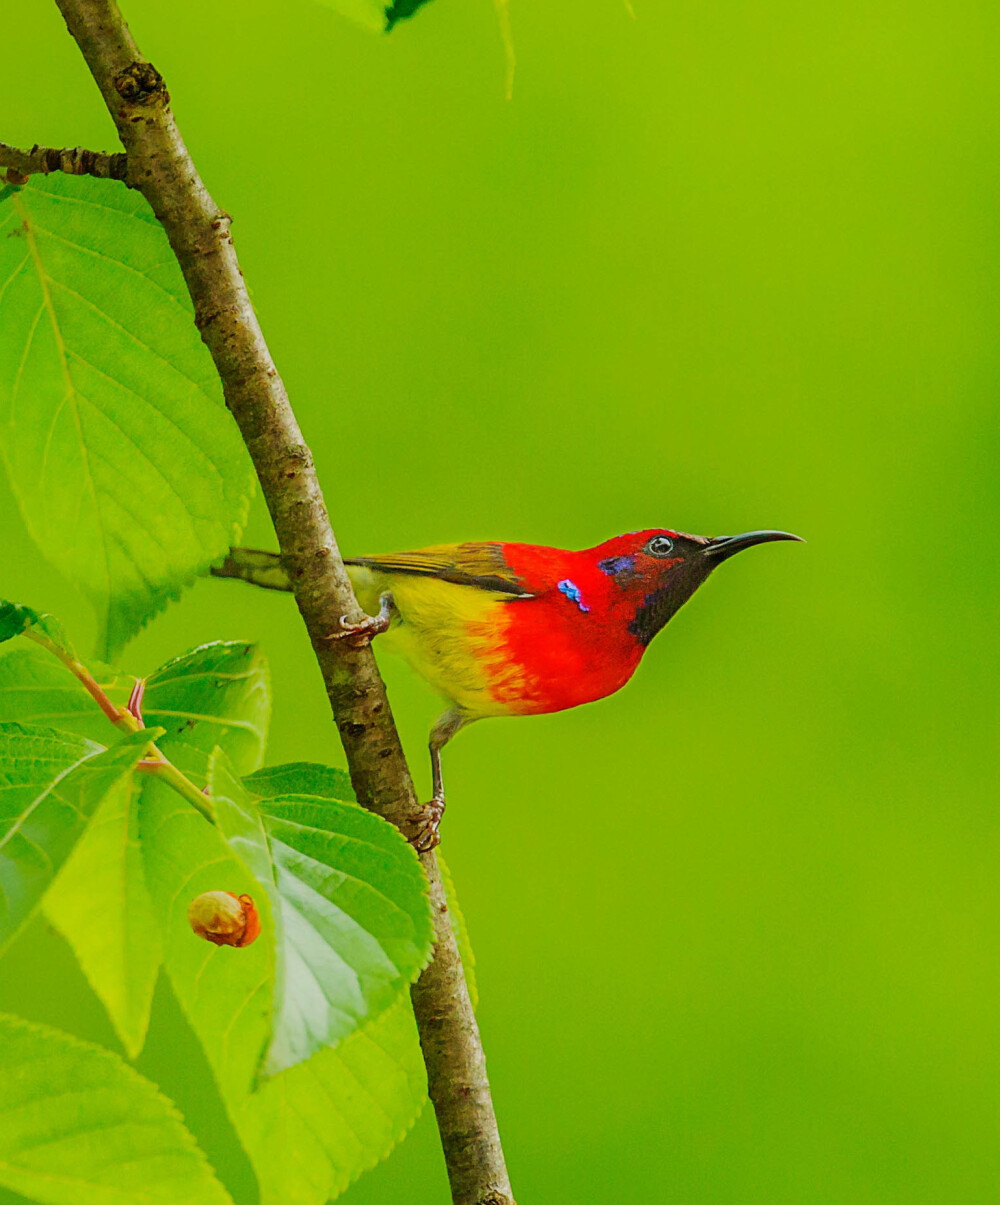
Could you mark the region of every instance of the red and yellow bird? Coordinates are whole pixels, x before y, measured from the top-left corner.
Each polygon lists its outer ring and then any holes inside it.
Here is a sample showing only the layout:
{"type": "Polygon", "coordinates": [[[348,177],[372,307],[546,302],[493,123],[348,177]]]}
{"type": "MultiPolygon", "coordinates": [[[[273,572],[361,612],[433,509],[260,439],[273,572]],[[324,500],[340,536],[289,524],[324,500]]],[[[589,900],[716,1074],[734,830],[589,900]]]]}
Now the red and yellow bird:
{"type": "MultiPolygon", "coordinates": [[[[550,713],[598,700],[620,689],[632,676],[650,642],[719,564],[743,550],[768,541],[801,539],[784,531],[764,530],[712,539],[661,528],[618,536],[589,550],[572,551],[518,543],[467,543],[429,547],[412,552],[345,559],[360,605],[373,616],[359,625],[347,625],[335,636],[365,639],[384,632],[383,643],[399,652],[450,704],[429,735],[434,785],[423,849],[433,847],[445,801],[440,750],[462,728],[480,717],[550,713]]],[[[280,561],[271,554],[235,550],[221,573],[282,589],[280,561]]]]}

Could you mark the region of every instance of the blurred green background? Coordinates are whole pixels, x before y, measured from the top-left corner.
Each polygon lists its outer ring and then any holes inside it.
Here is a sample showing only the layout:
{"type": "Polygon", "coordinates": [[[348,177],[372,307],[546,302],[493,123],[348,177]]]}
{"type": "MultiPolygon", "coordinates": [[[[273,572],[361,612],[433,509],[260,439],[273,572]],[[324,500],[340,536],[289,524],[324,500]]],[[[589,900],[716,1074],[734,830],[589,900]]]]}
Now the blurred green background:
{"type": "MultiPolygon", "coordinates": [[[[803,533],[809,545],[764,547],[729,564],[663,634],[624,693],[573,713],[479,724],[449,748],[445,846],[473,932],[482,996],[480,1019],[519,1202],[696,1205],[977,1205],[998,1199],[998,1147],[996,726],[998,182],[1000,9],[989,3],[634,2],[634,20],[620,0],[513,4],[518,69],[513,100],[505,102],[503,52],[491,3],[437,0],[387,38],[372,37],[319,6],[290,0],[127,0],[140,47],[165,74],[184,133],[216,200],[236,217],[234,233],[262,320],[321,471],[342,548],[364,554],[461,539],[500,538],[583,548],[625,530],[661,524],[709,534],[776,525],[803,533]]],[[[264,643],[276,683],[271,759],[342,760],[315,668],[290,599],[205,581],[134,642],[126,664],[140,672],[202,640],[251,637],[264,643]]],[[[24,0],[6,13],[0,138],[113,149],[112,127],[52,4],[24,0]]],[[[241,1205],[253,1205],[253,1183],[175,1005],[163,991],[142,1069],[178,1101],[241,1205]]],[[[0,962],[0,1006],[115,1045],[110,1029],[63,945],[37,923],[0,962]]],[[[42,564],[0,485],[1,593],[59,613],[85,646],[93,622],[75,592],[42,564]]],[[[449,1194],[428,1113],[402,1148],[343,1197],[347,1205],[444,1205],[449,1194]]],[[[405,667],[383,659],[397,716],[421,783],[428,779],[422,742],[438,703],[405,667]]],[[[247,541],[273,544],[260,502],[247,541]]]]}

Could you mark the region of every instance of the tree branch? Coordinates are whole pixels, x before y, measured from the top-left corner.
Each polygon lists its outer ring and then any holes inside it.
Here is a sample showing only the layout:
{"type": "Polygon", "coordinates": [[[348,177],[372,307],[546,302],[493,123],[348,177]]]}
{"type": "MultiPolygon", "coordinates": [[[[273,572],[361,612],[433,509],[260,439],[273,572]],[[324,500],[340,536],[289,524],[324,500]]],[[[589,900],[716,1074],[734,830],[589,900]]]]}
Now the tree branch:
{"type": "Polygon", "coordinates": [[[45,174],[58,171],[76,175],[85,175],[124,181],[127,173],[127,156],[120,152],[110,154],[92,151],[81,147],[57,149],[35,145],[29,150],[22,150],[0,142],[0,168],[6,168],[23,177],[38,173],[45,174]]]}
{"type": "MultiPolygon", "coordinates": [[[[276,532],[282,559],[310,637],[344,747],[358,800],[412,836],[421,814],[385,692],[370,648],[326,639],[344,617],[352,623],[363,618],[341,558],[308,447],[302,435],[253,310],[229,232],[231,218],[215,204],[201,180],[173,119],[163,78],[141,54],[113,0],[56,0],[103,96],[128,157],[127,182],[145,196],[165,230],[185,278],[195,309],[195,320],[223,382],[226,399],[250,452],[276,532]]],[[[423,855],[435,920],[435,957],[411,992],[455,1205],[513,1205],[485,1068],[484,1055],[450,921],[436,857],[423,855]]]]}

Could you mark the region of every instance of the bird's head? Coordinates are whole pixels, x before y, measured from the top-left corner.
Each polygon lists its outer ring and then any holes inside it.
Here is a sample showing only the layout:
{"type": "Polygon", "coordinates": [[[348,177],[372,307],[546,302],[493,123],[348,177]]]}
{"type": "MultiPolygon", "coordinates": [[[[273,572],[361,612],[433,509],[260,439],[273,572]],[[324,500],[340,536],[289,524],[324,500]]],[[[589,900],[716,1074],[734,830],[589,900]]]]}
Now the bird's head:
{"type": "Polygon", "coordinates": [[[745,549],[770,541],[802,539],[788,532],[769,530],[750,531],[736,536],[703,537],[665,529],[653,529],[614,538],[593,550],[598,570],[614,582],[621,592],[617,601],[631,611],[628,629],[642,645],[647,645],[719,564],[745,549]]]}

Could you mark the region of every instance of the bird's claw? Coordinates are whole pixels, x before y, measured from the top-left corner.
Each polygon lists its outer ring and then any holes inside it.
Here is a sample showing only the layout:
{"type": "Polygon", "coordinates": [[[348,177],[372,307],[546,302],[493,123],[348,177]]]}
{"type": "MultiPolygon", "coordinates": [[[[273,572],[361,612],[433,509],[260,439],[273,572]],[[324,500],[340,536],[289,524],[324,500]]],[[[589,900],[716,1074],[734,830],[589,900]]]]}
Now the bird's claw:
{"type": "Polygon", "coordinates": [[[386,591],[379,599],[380,605],[379,613],[375,616],[366,616],[358,623],[352,623],[344,616],[339,617],[340,630],[332,633],[323,638],[327,640],[347,639],[355,647],[363,647],[369,643],[373,637],[387,631],[392,621],[394,604],[392,594],[386,591]]]}
{"type": "Polygon", "coordinates": [[[413,834],[409,839],[410,843],[418,853],[427,853],[434,849],[440,842],[440,825],[445,809],[445,799],[435,796],[421,807],[420,812],[413,828],[413,834]]]}
{"type": "Polygon", "coordinates": [[[356,647],[364,647],[373,637],[386,631],[390,623],[389,617],[381,614],[377,616],[367,616],[360,623],[350,623],[345,617],[341,616],[339,621],[341,629],[326,636],[326,640],[338,640],[345,639],[356,647]]]}

